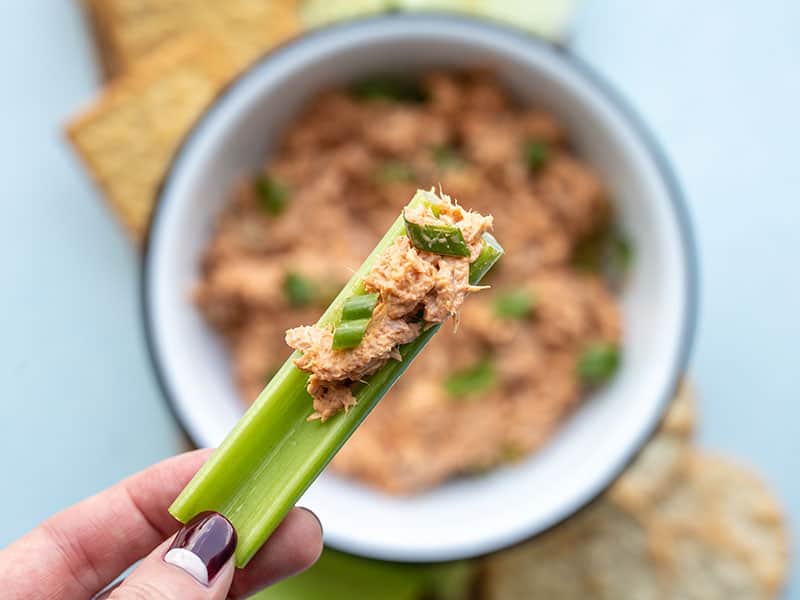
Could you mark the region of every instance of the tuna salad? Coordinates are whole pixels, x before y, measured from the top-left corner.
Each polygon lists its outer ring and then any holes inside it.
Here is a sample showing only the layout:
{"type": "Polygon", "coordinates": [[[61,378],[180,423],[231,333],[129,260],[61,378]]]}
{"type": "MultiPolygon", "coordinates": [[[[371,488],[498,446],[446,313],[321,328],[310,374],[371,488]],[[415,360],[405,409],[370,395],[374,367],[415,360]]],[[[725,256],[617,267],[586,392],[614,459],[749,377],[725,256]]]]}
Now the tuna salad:
{"type": "Polygon", "coordinates": [[[397,347],[415,340],[425,327],[456,316],[467,294],[482,289],[469,284],[469,265],[479,256],[483,243],[482,234],[492,228],[492,217],[464,210],[446,195],[419,191],[411,205],[403,210],[406,232],[378,257],[363,283],[364,293],[346,299],[340,324],[332,331],[318,326],[302,326],[287,330],[285,339],[288,345],[302,354],[294,361],[297,367],[311,374],[307,389],[313,400],[314,412],[308,419],[324,421],[356,403],[350,387],[375,372],[389,360],[402,360],[397,347]]]}
{"type": "Polygon", "coordinates": [[[298,365],[312,374],[308,383],[317,419],[335,419],[354,402],[350,386],[396,355],[398,345],[416,337],[422,327],[454,317],[455,326],[443,326],[408,370],[334,458],[331,470],[394,494],[421,492],[456,476],[468,476],[525,457],[543,447],[579,404],[591,400],[592,391],[612,378],[621,358],[622,323],[615,293],[623,284],[632,249],[614,224],[611,198],[597,174],[575,151],[564,128],[550,112],[519,104],[489,73],[471,72],[432,72],[416,80],[375,78],[320,94],[284,132],[281,142],[259,173],[241,178],[220,216],[204,256],[193,301],[230,350],[233,376],[244,403],[252,402],[288,355],[285,340],[302,352],[298,365]],[[476,214],[449,206],[438,214],[418,207],[406,212],[411,229],[375,263],[345,327],[332,331],[295,325],[315,322],[419,187],[442,189],[476,214]],[[507,253],[484,281],[492,287],[463,302],[469,289],[464,275],[480,232],[492,225],[507,253]],[[410,238],[426,225],[451,225],[457,222],[471,256],[453,257],[419,250],[410,238]]]}

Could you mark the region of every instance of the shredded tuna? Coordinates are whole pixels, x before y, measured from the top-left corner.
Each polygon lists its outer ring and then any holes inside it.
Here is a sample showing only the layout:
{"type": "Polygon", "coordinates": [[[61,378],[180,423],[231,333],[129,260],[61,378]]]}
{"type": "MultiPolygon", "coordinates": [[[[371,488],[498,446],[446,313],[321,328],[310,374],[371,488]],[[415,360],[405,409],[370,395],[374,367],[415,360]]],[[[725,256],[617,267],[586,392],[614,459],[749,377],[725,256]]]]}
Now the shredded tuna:
{"type": "MultiPolygon", "coordinates": [[[[285,337],[287,344],[303,354],[294,360],[296,367],[313,374],[307,387],[314,401],[315,412],[310,418],[325,420],[337,412],[349,408],[355,401],[349,388],[351,382],[360,380],[374,373],[390,359],[402,359],[397,346],[413,341],[420,334],[419,310],[426,323],[439,323],[456,316],[467,294],[480,288],[470,286],[469,279],[470,258],[446,256],[420,251],[403,234],[377,258],[364,283],[366,290],[379,293],[379,301],[362,341],[354,349],[336,350],[332,349],[333,333],[329,330],[314,326],[302,326],[288,330],[285,337]]],[[[406,218],[422,224],[430,223],[451,224],[459,227],[471,249],[475,246],[479,254],[482,243],[481,234],[492,227],[492,218],[463,210],[447,196],[442,196],[439,215],[434,216],[429,206],[420,204],[407,211],[406,218]]]]}
{"type": "Polygon", "coordinates": [[[289,346],[304,353],[294,361],[296,366],[302,370],[316,374],[325,381],[359,380],[373,373],[390,359],[396,346],[413,341],[419,335],[421,327],[420,323],[414,323],[388,317],[385,312],[378,307],[361,343],[355,348],[348,350],[332,350],[332,332],[316,326],[303,326],[287,330],[286,341],[289,346]]]}
{"type": "Polygon", "coordinates": [[[436,282],[436,272],[434,267],[420,256],[419,252],[411,244],[406,236],[401,236],[391,247],[378,258],[364,282],[365,288],[371,292],[378,292],[389,316],[395,318],[409,313],[417,306],[434,286],[436,282]]]}
{"type": "Polygon", "coordinates": [[[323,381],[318,375],[311,375],[307,389],[313,400],[314,413],[309,416],[308,420],[318,420],[322,422],[342,411],[346,412],[357,403],[349,385],[344,383],[323,381]]]}
{"type": "Polygon", "coordinates": [[[462,258],[431,255],[430,259],[436,269],[435,282],[433,288],[424,298],[424,320],[430,322],[443,322],[448,318],[456,315],[470,289],[469,280],[469,262],[462,258]]]}

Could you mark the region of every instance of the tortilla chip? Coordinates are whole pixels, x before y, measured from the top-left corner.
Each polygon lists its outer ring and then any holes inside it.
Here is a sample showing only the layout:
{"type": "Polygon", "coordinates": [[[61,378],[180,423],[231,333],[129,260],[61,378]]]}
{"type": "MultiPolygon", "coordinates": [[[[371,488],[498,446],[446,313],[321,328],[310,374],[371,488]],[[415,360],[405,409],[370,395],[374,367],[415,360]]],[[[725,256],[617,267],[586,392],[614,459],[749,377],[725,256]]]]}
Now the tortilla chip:
{"type": "Polygon", "coordinates": [[[178,36],[199,35],[212,39],[237,68],[242,68],[270,48],[299,32],[296,0],[86,0],[107,75],[111,77],[124,73],[160,46],[178,36]]]}
{"type": "Polygon", "coordinates": [[[96,103],[66,126],[68,136],[126,228],[136,237],[141,239],[146,231],[158,187],[174,153],[186,133],[235,70],[233,66],[211,41],[192,37],[179,39],[169,43],[107,87],[96,103]]]}

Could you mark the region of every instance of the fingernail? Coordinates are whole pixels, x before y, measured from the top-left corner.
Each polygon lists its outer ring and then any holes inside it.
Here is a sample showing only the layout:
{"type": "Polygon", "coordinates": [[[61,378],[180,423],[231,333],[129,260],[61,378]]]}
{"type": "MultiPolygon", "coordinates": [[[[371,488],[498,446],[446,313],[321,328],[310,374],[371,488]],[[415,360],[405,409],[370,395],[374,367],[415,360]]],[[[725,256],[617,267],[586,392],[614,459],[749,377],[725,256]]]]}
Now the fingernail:
{"type": "Polygon", "coordinates": [[[322,523],[318,516],[310,509],[305,507],[300,506],[299,509],[304,511],[311,515],[316,521],[319,527],[320,533],[322,536],[324,533],[324,531],[322,523]]]}
{"type": "Polygon", "coordinates": [[[205,512],[196,516],[178,532],[163,560],[186,571],[202,584],[208,586],[234,553],[237,541],[236,531],[231,523],[221,514],[214,512],[205,512]]]}

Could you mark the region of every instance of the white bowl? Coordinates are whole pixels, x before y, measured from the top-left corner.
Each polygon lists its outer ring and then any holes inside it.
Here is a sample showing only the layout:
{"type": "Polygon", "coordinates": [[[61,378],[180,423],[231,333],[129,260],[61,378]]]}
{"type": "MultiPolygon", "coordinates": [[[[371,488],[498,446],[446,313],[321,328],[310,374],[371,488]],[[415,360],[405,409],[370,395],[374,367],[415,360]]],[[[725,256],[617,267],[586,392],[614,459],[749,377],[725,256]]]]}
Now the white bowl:
{"type": "Polygon", "coordinates": [[[636,250],[635,266],[621,300],[625,323],[625,362],[614,381],[582,405],[544,449],[517,465],[500,468],[480,477],[458,480],[411,499],[391,497],[329,474],[322,475],[301,500],[323,519],[327,544],[356,554],[400,561],[446,561],[487,553],[526,539],[560,522],[601,493],[627,465],[655,429],[686,364],[694,323],[696,284],[694,249],[685,206],[674,178],[653,141],[623,102],[580,62],[564,51],[504,27],[454,17],[393,15],[337,26],[307,35],[271,53],[234,82],[211,107],[183,144],[165,180],[148,242],[143,280],[143,300],[148,342],[164,390],[180,423],[197,446],[217,446],[241,415],[242,406],[232,383],[229,359],[223,346],[188,300],[198,274],[198,260],[235,178],[260,166],[279,135],[308,98],[320,90],[371,73],[448,66],[489,66],[524,100],[546,107],[564,122],[579,153],[597,168],[610,189],[622,226],[631,233],[636,250]]]}

